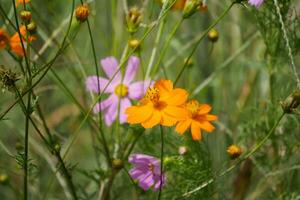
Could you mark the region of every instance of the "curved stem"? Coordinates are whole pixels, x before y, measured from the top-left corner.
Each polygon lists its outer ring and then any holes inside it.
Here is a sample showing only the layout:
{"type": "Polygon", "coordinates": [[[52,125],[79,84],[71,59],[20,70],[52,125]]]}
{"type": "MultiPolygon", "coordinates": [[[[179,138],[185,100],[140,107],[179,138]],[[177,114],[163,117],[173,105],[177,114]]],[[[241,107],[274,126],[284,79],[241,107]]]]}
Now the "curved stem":
{"type": "Polygon", "coordinates": [[[268,132],[268,134],[256,145],[244,156],[240,159],[238,160],[231,166],[224,171],[220,173],[215,177],[210,179],[201,185],[194,189],[188,192],[177,198],[175,199],[184,199],[188,197],[192,194],[206,187],[217,180],[219,178],[225,175],[234,169],[240,164],[251,156],[265,144],[266,142],[275,131],[277,127],[282,119],[284,117],[285,113],[282,113],[273,126],[268,132]]]}

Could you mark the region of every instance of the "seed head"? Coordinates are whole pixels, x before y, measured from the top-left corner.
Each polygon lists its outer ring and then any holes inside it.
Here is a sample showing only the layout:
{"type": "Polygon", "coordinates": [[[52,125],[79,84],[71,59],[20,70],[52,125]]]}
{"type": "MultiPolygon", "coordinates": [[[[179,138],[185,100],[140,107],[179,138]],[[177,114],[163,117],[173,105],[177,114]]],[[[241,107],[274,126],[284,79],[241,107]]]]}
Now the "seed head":
{"type": "Polygon", "coordinates": [[[297,113],[296,110],[300,104],[300,93],[299,91],[295,91],[287,97],[283,102],[280,102],[282,108],[285,113],[289,114],[293,113],[297,113]]]}

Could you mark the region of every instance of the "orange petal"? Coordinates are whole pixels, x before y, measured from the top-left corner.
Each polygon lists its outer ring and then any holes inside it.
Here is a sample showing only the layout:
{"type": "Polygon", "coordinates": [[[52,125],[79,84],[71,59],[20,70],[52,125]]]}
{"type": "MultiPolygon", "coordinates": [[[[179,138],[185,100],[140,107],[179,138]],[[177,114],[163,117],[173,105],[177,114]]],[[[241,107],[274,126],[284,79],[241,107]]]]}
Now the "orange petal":
{"type": "Polygon", "coordinates": [[[193,122],[189,119],[182,121],[178,122],[178,123],[175,130],[177,132],[180,134],[182,134],[191,126],[191,122],[193,122]]]}
{"type": "Polygon", "coordinates": [[[163,110],[163,112],[170,116],[179,120],[183,120],[187,118],[188,114],[187,110],[185,108],[177,106],[173,106],[170,105],[166,106],[163,110]]]}
{"type": "Polygon", "coordinates": [[[164,93],[168,93],[172,91],[173,89],[173,85],[172,81],[168,80],[160,80],[156,81],[156,82],[154,86],[155,87],[159,90],[159,91],[162,96],[164,93]]]}
{"type": "Polygon", "coordinates": [[[202,136],[201,135],[201,129],[199,125],[197,124],[199,123],[196,123],[192,122],[191,125],[191,132],[193,140],[201,140],[202,136]]]}
{"type": "Polygon", "coordinates": [[[164,101],[168,102],[167,103],[167,104],[172,105],[176,105],[178,106],[184,104],[186,102],[188,95],[188,93],[183,89],[178,88],[176,89],[175,89],[171,92],[169,94],[167,98],[166,96],[164,101]]]}
{"type": "Polygon", "coordinates": [[[133,124],[139,123],[143,122],[147,120],[151,117],[152,114],[154,109],[148,103],[147,105],[141,106],[132,106],[126,109],[125,113],[126,113],[128,117],[127,120],[128,123],[133,124]]]}
{"type": "Polygon", "coordinates": [[[141,123],[141,125],[145,128],[150,128],[154,127],[154,126],[159,124],[161,120],[162,116],[160,112],[155,110],[153,111],[155,112],[153,112],[151,117],[147,120],[146,121],[141,123]]]}
{"type": "Polygon", "coordinates": [[[206,121],[199,123],[199,126],[204,130],[208,132],[212,132],[215,128],[210,122],[206,121]]]}
{"type": "Polygon", "coordinates": [[[219,118],[215,115],[205,115],[206,120],[209,121],[214,121],[218,119],[219,118]]]}
{"type": "Polygon", "coordinates": [[[162,113],[162,118],[160,124],[164,126],[171,126],[175,125],[178,121],[179,120],[171,116],[166,114],[167,113],[162,113]]]}
{"type": "Polygon", "coordinates": [[[210,105],[206,104],[203,104],[199,106],[199,109],[198,114],[201,115],[206,114],[210,112],[212,108],[210,105]]]}

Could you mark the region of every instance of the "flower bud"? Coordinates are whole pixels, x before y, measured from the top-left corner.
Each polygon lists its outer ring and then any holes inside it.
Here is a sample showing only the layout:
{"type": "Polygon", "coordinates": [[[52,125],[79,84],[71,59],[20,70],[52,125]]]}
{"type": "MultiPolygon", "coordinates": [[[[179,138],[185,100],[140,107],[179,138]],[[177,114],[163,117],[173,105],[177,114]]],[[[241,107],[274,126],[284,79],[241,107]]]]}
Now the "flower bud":
{"type": "Polygon", "coordinates": [[[187,67],[192,67],[194,64],[193,60],[191,59],[185,58],[184,63],[187,67]]]}
{"type": "Polygon", "coordinates": [[[228,155],[232,158],[230,159],[235,159],[239,157],[242,153],[242,151],[240,147],[234,144],[230,146],[229,146],[227,150],[228,155]]]}
{"type": "Polygon", "coordinates": [[[300,93],[299,91],[295,91],[290,95],[282,102],[280,102],[282,108],[284,112],[288,114],[293,113],[295,113],[297,108],[300,104],[300,93]]]}
{"type": "Polygon", "coordinates": [[[184,6],[183,13],[183,18],[187,18],[191,16],[196,12],[199,10],[201,4],[201,0],[187,0],[184,6]]]}
{"type": "Polygon", "coordinates": [[[26,10],[22,10],[20,13],[20,18],[26,23],[30,22],[32,17],[32,16],[31,12],[26,10]]]}
{"type": "Polygon", "coordinates": [[[130,48],[135,49],[136,49],[136,50],[140,48],[140,44],[141,44],[139,40],[135,39],[133,39],[129,41],[128,44],[130,48]]]}
{"type": "Polygon", "coordinates": [[[35,22],[31,21],[27,26],[27,29],[30,34],[35,34],[36,33],[37,27],[35,22]]]}
{"type": "Polygon", "coordinates": [[[142,16],[140,10],[136,7],[132,7],[128,12],[126,16],[126,17],[128,32],[133,33],[137,32],[137,30],[141,22],[142,16]]]}
{"type": "Polygon", "coordinates": [[[0,174],[0,184],[6,184],[9,180],[8,175],[6,174],[0,174]]]}
{"type": "Polygon", "coordinates": [[[89,9],[88,5],[87,4],[83,4],[83,5],[78,6],[75,11],[75,14],[76,18],[79,22],[83,22],[87,20],[90,12],[89,9]]]}
{"type": "Polygon", "coordinates": [[[213,29],[210,30],[208,34],[208,38],[212,43],[213,41],[213,43],[218,41],[219,35],[218,31],[217,30],[213,28],[213,29]]]}
{"type": "Polygon", "coordinates": [[[114,159],[112,162],[112,167],[116,170],[121,170],[124,166],[124,162],[120,159],[114,159]]]}

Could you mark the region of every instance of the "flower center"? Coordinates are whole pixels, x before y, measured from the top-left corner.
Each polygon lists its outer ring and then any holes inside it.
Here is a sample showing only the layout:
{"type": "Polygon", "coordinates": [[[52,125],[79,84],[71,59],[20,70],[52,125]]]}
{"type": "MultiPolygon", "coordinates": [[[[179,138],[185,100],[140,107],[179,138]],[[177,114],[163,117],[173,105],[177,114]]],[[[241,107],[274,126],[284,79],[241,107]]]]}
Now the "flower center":
{"type": "Polygon", "coordinates": [[[149,172],[150,170],[153,174],[154,172],[154,165],[151,163],[148,164],[149,172]]]}
{"type": "Polygon", "coordinates": [[[157,103],[158,103],[160,97],[159,90],[157,88],[153,87],[149,87],[146,93],[145,98],[151,101],[156,104],[157,103]]]}
{"type": "Polygon", "coordinates": [[[116,86],[115,91],[114,91],[117,96],[120,97],[124,97],[128,95],[128,88],[127,86],[123,84],[120,84],[116,86]]]}
{"type": "Polygon", "coordinates": [[[198,101],[194,100],[190,100],[192,101],[189,101],[186,105],[187,110],[191,113],[192,117],[195,117],[197,114],[199,110],[199,106],[200,106],[198,101]]]}

